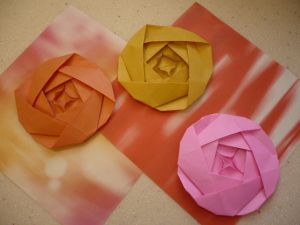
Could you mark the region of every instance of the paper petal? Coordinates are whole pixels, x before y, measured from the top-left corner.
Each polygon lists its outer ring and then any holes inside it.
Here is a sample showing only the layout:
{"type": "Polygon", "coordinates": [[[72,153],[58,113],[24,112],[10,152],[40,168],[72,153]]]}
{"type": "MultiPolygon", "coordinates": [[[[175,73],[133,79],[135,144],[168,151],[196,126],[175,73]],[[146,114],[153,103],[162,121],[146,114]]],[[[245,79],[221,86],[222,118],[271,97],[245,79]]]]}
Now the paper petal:
{"type": "Polygon", "coordinates": [[[33,104],[35,100],[39,93],[49,80],[54,74],[60,66],[68,60],[72,55],[65,55],[67,56],[63,56],[51,59],[47,61],[41,65],[33,72],[31,80],[32,80],[30,89],[27,98],[31,105],[32,104],[33,104]]]}
{"type": "Polygon", "coordinates": [[[230,135],[223,138],[219,140],[220,144],[221,144],[238,148],[248,150],[250,150],[250,148],[243,138],[241,134],[237,134],[233,135],[230,135]]]}
{"type": "Polygon", "coordinates": [[[192,152],[186,153],[181,155],[181,159],[179,163],[178,163],[181,169],[185,172],[186,176],[190,178],[193,182],[199,189],[200,190],[205,193],[210,192],[215,190],[214,185],[212,181],[212,177],[210,176],[207,163],[201,149],[192,152]]]}
{"type": "Polygon", "coordinates": [[[146,102],[150,105],[154,107],[158,107],[159,106],[177,99],[184,96],[186,92],[188,89],[188,85],[185,83],[180,83],[160,84],[156,83],[132,82],[123,82],[122,84],[125,88],[126,89],[130,89],[132,93],[132,94],[136,94],[136,98],[141,101],[146,103],[146,102]],[[142,96],[138,94],[142,92],[143,92],[143,96],[142,96]]]}
{"type": "Polygon", "coordinates": [[[53,110],[52,110],[51,106],[48,101],[43,91],[41,91],[38,96],[35,103],[34,107],[40,111],[41,111],[50,115],[51,116],[55,115],[54,114],[53,110]]]}
{"type": "Polygon", "coordinates": [[[46,92],[50,91],[51,89],[55,88],[60,85],[66,82],[72,78],[68,76],[67,75],[60,72],[58,72],[51,78],[53,79],[50,79],[43,89],[46,92]]]}
{"type": "Polygon", "coordinates": [[[102,125],[106,123],[110,116],[113,110],[114,106],[114,102],[111,100],[105,97],[103,97],[103,99],[101,109],[100,115],[98,123],[98,128],[102,126],[102,125]]]}
{"type": "Polygon", "coordinates": [[[82,67],[78,66],[64,66],[59,70],[64,73],[65,73],[74,78],[91,87],[99,92],[103,94],[112,100],[114,100],[114,94],[111,88],[111,84],[109,80],[108,80],[100,69],[82,67]]]}
{"type": "Polygon", "coordinates": [[[15,93],[16,97],[16,103],[20,122],[21,122],[27,131],[28,132],[34,134],[58,135],[61,133],[64,128],[66,124],[63,122],[59,121],[40,111],[34,108],[27,102],[23,99],[23,95],[21,95],[18,91],[15,93]]]}

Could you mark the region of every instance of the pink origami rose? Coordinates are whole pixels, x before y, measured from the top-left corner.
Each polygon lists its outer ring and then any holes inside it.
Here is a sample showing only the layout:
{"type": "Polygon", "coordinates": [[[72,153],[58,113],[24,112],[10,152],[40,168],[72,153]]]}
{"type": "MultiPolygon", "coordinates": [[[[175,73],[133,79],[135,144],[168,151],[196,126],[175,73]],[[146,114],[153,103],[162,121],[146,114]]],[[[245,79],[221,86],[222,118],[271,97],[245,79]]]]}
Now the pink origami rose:
{"type": "Polygon", "coordinates": [[[186,191],[191,195],[198,205],[218,215],[224,215],[231,216],[248,214],[259,208],[271,195],[275,191],[279,178],[279,164],[275,148],[270,139],[258,124],[248,119],[243,117],[221,114],[212,114],[202,118],[187,129],[180,143],[180,149],[178,163],[178,175],[186,191]]]}

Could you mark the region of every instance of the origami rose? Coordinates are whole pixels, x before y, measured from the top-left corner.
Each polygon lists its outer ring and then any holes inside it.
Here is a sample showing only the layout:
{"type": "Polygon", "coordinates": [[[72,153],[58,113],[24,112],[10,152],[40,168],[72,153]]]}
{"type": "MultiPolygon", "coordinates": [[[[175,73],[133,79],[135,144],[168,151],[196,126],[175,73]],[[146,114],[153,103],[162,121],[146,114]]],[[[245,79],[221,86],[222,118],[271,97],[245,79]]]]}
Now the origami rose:
{"type": "Polygon", "coordinates": [[[184,109],[193,103],[204,91],[212,72],[212,59],[211,46],[205,40],[194,33],[177,27],[170,27],[146,25],[131,38],[119,57],[119,65],[118,80],[133,98],[161,111],[176,110],[184,109]]]}
{"type": "Polygon", "coordinates": [[[274,192],[279,179],[279,164],[274,146],[269,138],[258,124],[246,118],[236,116],[221,114],[212,114],[204,117],[187,129],[180,143],[180,149],[178,163],[178,175],[185,189],[200,206],[218,215],[226,215],[230,216],[239,215],[243,215],[252,212],[262,205],[270,196],[274,192]]]}
{"type": "Polygon", "coordinates": [[[113,90],[110,81],[97,65],[90,62],[76,54],[72,54],[48,60],[33,71],[31,75],[15,92],[16,102],[19,119],[27,132],[31,134],[34,139],[47,147],[59,147],[83,142],[95,132],[108,120],[113,109],[115,100],[113,90]]]}

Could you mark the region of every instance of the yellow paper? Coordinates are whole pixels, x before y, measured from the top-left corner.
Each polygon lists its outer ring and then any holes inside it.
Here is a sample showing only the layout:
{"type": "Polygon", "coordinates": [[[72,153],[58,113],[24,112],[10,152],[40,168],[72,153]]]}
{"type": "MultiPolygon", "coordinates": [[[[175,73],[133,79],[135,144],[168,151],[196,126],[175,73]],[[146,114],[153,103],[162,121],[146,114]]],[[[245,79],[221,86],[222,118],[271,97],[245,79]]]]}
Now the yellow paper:
{"type": "Polygon", "coordinates": [[[192,32],[180,28],[169,26],[161,26],[147,25],[142,28],[131,38],[119,57],[119,63],[118,80],[133,98],[161,111],[180,110],[185,109],[204,93],[206,87],[212,72],[212,56],[211,45],[204,39],[192,32]]]}

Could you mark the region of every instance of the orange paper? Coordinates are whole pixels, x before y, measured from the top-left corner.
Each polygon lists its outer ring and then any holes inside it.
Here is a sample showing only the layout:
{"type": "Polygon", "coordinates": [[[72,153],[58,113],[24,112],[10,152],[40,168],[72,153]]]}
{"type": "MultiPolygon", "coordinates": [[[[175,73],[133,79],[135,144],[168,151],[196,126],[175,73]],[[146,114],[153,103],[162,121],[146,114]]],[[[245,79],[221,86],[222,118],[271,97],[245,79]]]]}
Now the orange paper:
{"type": "Polygon", "coordinates": [[[112,87],[110,81],[97,65],[88,61],[82,57],[76,54],[70,54],[48,60],[33,71],[31,75],[15,92],[18,115],[20,121],[28,133],[30,133],[34,139],[46,147],[53,148],[80,143],[84,141],[94,133],[107,121],[111,114],[115,103],[115,99],[112,87]]]}

